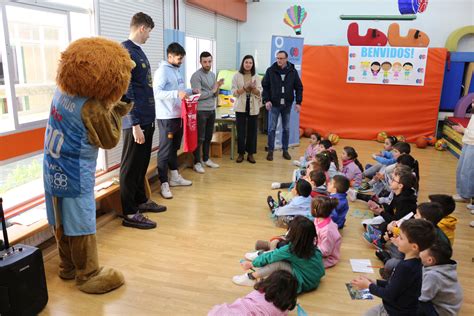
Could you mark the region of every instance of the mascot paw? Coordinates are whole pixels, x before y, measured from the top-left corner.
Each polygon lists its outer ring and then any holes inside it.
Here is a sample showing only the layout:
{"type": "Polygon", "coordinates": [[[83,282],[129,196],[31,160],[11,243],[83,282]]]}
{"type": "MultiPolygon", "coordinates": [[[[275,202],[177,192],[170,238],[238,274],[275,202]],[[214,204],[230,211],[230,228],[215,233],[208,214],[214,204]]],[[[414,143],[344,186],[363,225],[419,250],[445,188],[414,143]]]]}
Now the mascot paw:
{"type": "Polygon", "coordinates": [[[124,278],[122,273],[118,271],[111,268],[101,268],[98,274],[97,274],[82,284],[78,286],[79,290],[89,294],[101,294],[106,293],[115,289],[119,287],[124,284],[124,278]]]}
{"type": "Polygon", "coordinates": [[[76,275],[75,269],[69,270],[65,270],[61,269],[60,271],[59,269],[59,277],[64,280],[71,280],[75,279],[76,275]]]}

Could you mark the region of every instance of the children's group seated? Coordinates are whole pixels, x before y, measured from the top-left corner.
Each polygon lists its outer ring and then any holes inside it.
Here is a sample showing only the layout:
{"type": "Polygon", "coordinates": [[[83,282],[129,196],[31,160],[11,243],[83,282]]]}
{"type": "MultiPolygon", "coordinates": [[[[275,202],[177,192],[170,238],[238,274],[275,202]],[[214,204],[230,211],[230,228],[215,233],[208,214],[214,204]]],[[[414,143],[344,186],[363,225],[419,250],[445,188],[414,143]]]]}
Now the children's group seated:
{"type": "Polygon", "coordinates": [[[299,168],[287,176],[292,181],[271,183],[271,189],[280,189],[275,196],[269,195],[266,201],[270,211],[270,217],[278,227],[288,228],[285,235],[265,238],[256,242],[254,251],[246,253],[240,264],[245,273],[233,277],[232,281],[238,285],[253,286],[255,290],[231,304],[215,305],[208,315],[285,315],[295,307],[297,294],[317,289],[325,274],[325,270],[334,266],[339,262],[342,242],[341,229],[364,229],[360,239],[367,242],[376,249],[374,257],[380,259],[384,266],[380,270],[381,280],[375,280],[360,276],[351,281],[352,286],[382,298],[382,303],[368,310],[365,315],[455,315],[459,312],[463,298],[462,290],[457,279],[456,262],[451,259],[457,220],[452,214],[456,206],[452,196],[441,194],[431,194],[426,202],[418,203],[419,163],[411,154],[411,146],[405,142],[398,142],[396,137],[388,137],[381,152],[371,155],[375,162],[367,163],[364,171],[355,148],[346,145],[340,153],[341,163],[331,142],[322,138],[319,134],[313,133],[304,156],[292,163],[299,168]],[[362,227],[346,227],[346,218],[349,211],[348,197],[350,202],[357,200],[367,202],[367,207],[373,214],[373,218],[362,220],[362,227]]]}

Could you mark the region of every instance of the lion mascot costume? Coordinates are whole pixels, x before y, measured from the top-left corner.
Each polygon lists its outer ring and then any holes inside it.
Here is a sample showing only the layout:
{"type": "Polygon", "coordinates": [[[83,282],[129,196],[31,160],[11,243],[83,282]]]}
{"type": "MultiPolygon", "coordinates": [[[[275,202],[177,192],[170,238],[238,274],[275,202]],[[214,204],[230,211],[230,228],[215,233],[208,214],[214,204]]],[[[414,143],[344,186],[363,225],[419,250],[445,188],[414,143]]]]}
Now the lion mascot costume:
{"type": "Polygon", "coordinates": [[[59,276],[63,279],[70,280],[74,279],[79,290],[93,294],[105,293],[121,286],[125,282],[122,273],[113,269],[99,266],[96,238],[96,208],[94,194],[96,163],[99,148],[110,149],[118,144],[120,137],[122,116],[126,115],[133,105],[120,101],[128,87],[134,65],[127,51],[118,43],[102,38],[83,38],[73,42],[61,55],[56,79],[58,87],[54,94],[45,135],[43,175],[48,222],[55,227],[55,236],[60,257],[59,276]]]}

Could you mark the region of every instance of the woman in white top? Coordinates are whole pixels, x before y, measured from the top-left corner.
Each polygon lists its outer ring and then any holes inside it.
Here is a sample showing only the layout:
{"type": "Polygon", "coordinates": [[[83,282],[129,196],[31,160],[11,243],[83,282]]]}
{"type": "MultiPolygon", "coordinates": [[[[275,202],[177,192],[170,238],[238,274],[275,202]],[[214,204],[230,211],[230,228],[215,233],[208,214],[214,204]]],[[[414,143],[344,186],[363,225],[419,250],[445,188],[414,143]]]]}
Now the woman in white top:
{"type": "Polygon", "coordinates": [[[255,163],[254,155],[257,147],[257,120],[260,109],[262,105],[261,94],[262,91],[261,80],[256,73],[254,59],[252,55],[246,55],[243,59],[239,71],[234,76],[232,80],[232,92],[236,99],[234,104],[234,108],[236,115],[236,119],[238,146],[238,154],[237,163],[241,163],[244,159],[245,152],[248,152],[247,160],[251,163],[255,163]]]}
{"type": "MultiPolygon", "coordinates": [[[[463,146],[457,169],[456,186],[457,194],[454,198],[459,201],[464,200],[469,203],[467,207],[474,215],[474,120],[472,115],[468,125],[466,129],[460,124],[453,126],[453,129],[463,134],[464,134],[462,141],[464,145],[463,146]]],[[[474,220],[471,224],[474,228],[474,220]]]]}

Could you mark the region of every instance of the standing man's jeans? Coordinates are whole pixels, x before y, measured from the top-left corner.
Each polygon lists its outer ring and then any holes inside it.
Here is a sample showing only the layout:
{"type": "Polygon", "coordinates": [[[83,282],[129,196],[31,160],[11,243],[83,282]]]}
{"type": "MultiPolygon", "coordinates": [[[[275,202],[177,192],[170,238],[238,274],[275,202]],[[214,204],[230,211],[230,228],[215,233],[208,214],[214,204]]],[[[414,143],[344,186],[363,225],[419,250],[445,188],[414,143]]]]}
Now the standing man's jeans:
{"type": "Polygon", "coordinates": [[[268,135],[268,152],[273,152],[275,143],[275,134],[277,126],[278,120],[279,115],[281,114],[282,122],[282,147],[283,151],[287,151],[289,143],[289,124],[290,120],[291,106],[286,106],[281,105],[277,106],[272,106],[269,112],[269,117],[268,122],[269,120],[268,135]]]}
{"type": "Polygon", "coordinates": [[[182,119],[180,118],[175,118],[173,119],[159,119],[157,120],[159,132],[159,148],[157,158],[157,164],[159,180],[162,183],[168,182],[168,170],[178,170],[177,153],[180,147],[183,134],[182,119]]]}
{"type": "Polygon", "coordinates": [[[209,158],[210,146],[213,134],[216,114],[214,109],[213,111],[198,111],[197,114],[198,140],[198,144],[196,149],[194,152],[194,164],[201,162],[201,146],[202,148],[202,159],[205,163],[209,158]]]}

